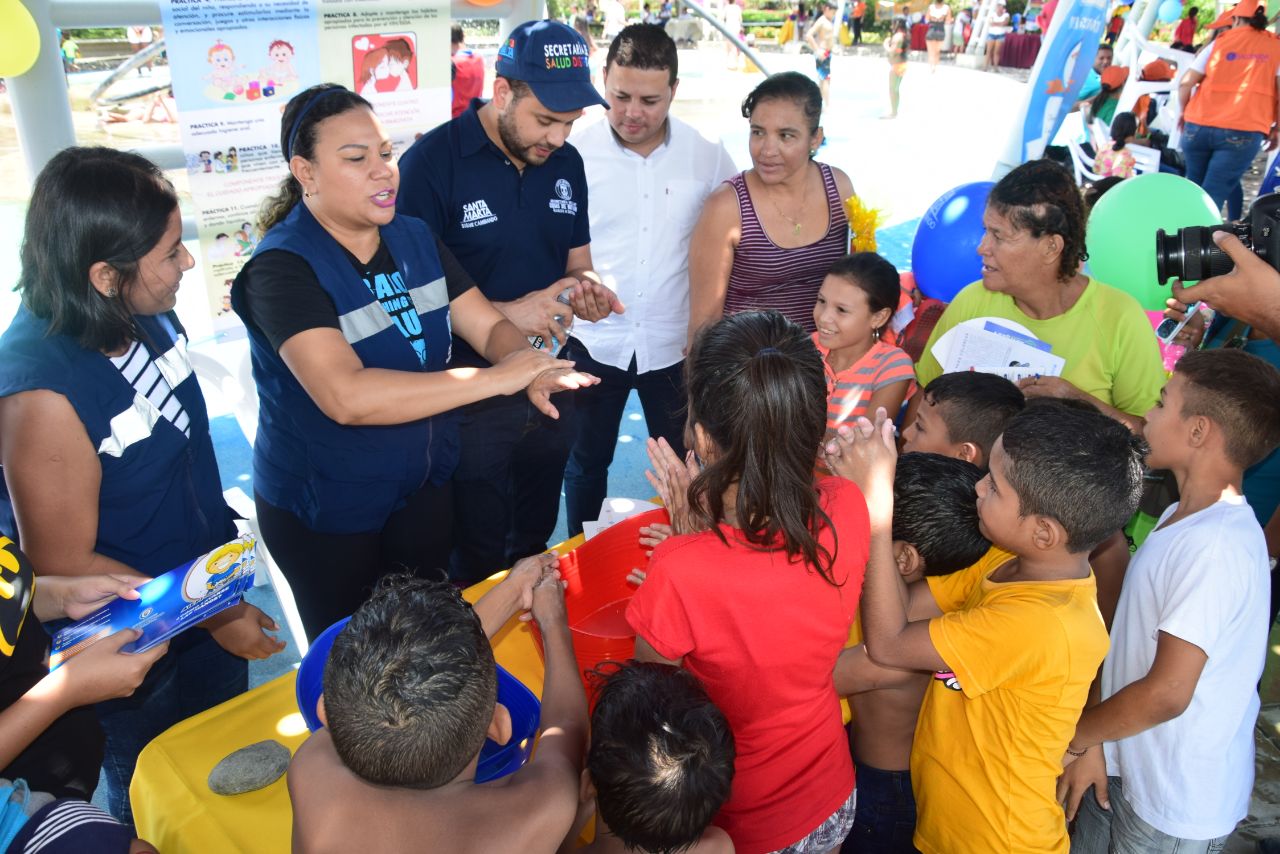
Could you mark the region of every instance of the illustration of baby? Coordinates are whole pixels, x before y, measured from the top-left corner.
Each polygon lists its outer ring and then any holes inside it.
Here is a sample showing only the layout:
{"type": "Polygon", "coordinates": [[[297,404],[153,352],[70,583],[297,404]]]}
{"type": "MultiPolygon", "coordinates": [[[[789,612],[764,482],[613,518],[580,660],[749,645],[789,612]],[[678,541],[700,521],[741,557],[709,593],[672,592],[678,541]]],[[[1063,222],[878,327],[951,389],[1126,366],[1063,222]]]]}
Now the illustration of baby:
{"type": "Polygon", "coordinates": [[[243,91],[243,84],[235,69],[235,53],[230,46],[219,40],[208,51],[207,60],[211,68],[211,73],[204,78],[210,81],[210,88],[205,92],[215,99],[232,100],[243,91]]]}
{"type": "Polygon", "coordinates": [[[298,75],[293,66],[295,51],[291,43],[280,38],[271,42],[268,48],[268,55],[270,62],[258,72],[259,79],[265,83],[273,83],[277,88],[283,84],[292,83],[298,81],[298,75]]]}

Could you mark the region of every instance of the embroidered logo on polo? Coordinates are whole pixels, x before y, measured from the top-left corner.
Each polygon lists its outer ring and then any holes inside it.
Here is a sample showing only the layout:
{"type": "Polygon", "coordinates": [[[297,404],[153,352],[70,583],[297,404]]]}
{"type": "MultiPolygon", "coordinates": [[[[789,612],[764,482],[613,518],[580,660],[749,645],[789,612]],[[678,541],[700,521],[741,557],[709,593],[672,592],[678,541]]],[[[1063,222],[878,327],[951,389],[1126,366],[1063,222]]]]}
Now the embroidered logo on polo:
{"type": "Polygon", "coordinates": [[[585,43],[573,42],[567,43],[547,44],[543,46],[546,69],[552,70],[588,67],[588,49],[585,43]]]}
{"type": "Polygon", "coordinates": [[[472,228],[496,222],[498,218],[492,213],[485,200],[481,199],[463,205],[463,214],[460,226],[465,229],[472,228]]]}
{"type": "Polygon", "coordinates": [[[549,207],[554,212],[572,215],[576,215],[578,208],[577,203],[572,201],[572,186],[566,179],[558,179],[553,187],[558,198],[549,200],[549,207]]]}

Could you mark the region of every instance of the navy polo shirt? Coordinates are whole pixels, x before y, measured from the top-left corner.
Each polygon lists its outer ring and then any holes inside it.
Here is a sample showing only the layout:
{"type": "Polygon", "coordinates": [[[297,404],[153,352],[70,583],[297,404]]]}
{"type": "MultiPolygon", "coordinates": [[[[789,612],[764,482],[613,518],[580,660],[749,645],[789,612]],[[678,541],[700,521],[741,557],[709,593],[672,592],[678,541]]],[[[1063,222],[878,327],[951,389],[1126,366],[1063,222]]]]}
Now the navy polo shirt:
{"type": "MultiPolygon", "coordinates": [[[[397,211],[425,220],[491,301],[512,301],[564,277],[570,249],[590,244],[585,170],[581,156],[569,143],[556,150],[543,165],[527,165],[521,173],[486,134],[476,111],[485,103],[477,98],[464,113],[426,133],[403,154],[399,162],[401,179],[397,202],[397,211]]],[[[465,342],[456,342],[454,363],[475,363],[465,342]]]]}

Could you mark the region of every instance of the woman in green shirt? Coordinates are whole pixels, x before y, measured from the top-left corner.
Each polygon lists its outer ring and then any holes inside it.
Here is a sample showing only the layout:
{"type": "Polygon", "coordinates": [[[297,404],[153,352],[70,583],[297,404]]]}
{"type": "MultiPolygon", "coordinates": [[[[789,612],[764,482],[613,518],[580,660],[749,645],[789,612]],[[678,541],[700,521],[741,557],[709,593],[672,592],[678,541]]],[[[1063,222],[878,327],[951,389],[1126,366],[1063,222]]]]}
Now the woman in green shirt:
{"type": "MultiPolygon", "coordinates": [[[[977,250],[983,261],[982,280],[965,287],[949,305],[934,330],[916,369],[921,388],[944,371],[931,350],[940,337],[963,321],[983,316],[1015,321],[1052,346],[1052,353],[1065,360],[1061,377],[1031,377],[1018,383],[1028,397],[1042,396],[1085,400],[1140,433],[1144,415],[1156,401],[1166,378],[1151,323],[1137,301],[1125,293],[1079,272],[1085,258],[1085,214],[1078,188],[1069,172],[1051,161],[1041,160],[1022,164],[999,181],[990,194],[984,216],[985,234],[977,250]]],[[[916,401],[904,422],[911,423],[916,401]]]]}

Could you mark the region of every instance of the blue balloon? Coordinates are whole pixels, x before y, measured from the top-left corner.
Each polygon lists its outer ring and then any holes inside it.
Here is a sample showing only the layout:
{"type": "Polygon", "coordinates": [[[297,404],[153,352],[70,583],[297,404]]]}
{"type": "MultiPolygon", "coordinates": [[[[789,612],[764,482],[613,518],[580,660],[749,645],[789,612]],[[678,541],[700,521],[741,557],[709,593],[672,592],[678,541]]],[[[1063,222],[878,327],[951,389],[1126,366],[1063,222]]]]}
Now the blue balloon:
{"type": "Polygon", "coordinates": [[[984,181],[961,185],[944,194],[932,204],[920,221],[912,248],[912,269],[917,286],[925,296],[949,303],[963,287],[981,278],[982,262],[976,251],[984,232],[982,220],[988,196],[995,183],[984,181]]]}
{"type": "Polygon", "coordinates": [[[1157,12],[1157,16],[1160,22],[1165,23],[1172,23],[1181,19],[1183,8],[1180,0],[1165,0],[1158,8],[1157,12]]]}

